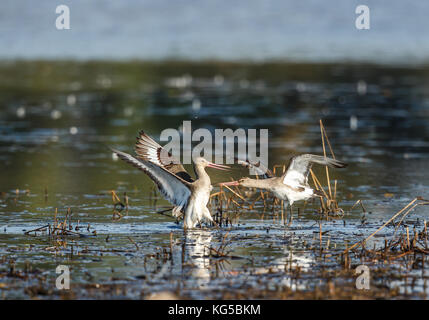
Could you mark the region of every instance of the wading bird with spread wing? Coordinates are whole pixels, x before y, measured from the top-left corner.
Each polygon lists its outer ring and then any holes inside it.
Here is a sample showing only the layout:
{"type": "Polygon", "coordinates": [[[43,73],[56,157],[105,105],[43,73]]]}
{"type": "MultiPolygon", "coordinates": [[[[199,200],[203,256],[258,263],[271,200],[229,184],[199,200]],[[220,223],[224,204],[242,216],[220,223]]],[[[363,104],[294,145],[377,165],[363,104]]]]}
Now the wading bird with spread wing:
{"type": "Polygon", "coordinates": [[[135,146],[136,157],[126,153],[112,149],[120,158],[146,173],[154,182],[165,199],[174,205],[173,211],[173,215],[177,217],[181,214],[184,214],[184,228],[195,228],[196,225],[205,222],[213,222],[213,220],[207,206],[212,188],[209,175],[206,173],[205,168],[214,168],[220,170],[226,170],[230,167],[212,163],[201,157],[194,159],[193,164],[196,179],[193,179],[185,169],[179,162],[172,160],[171,154],[167,151],[150,137],[141,130],[135,146]]]}
{"type": "Polygon", "coordinates": [[[313,163],[324,165],[334,168],[345,168],[347,164],[339,160],[311,154],[303,154],[292,158],[286,171],[281,177],[277,177],[273,176],[272,172],[266,169],[259,164],[253,164],[247,160],[239,160],[238,163],[249,168],[250,167],[256,170],[261,179],[243,178],[237,181],[221,183],[219,185],[236,186],[241,186],[251,188],[257,188],[267,190],[271,192],[278,198],[285,201],[285,207],[289,203],[292,211],[293,203],[300,200],[307,200],[314,197],[322,196],[321,192],[310,187],[308,181],[308,176],[313,163]]]}

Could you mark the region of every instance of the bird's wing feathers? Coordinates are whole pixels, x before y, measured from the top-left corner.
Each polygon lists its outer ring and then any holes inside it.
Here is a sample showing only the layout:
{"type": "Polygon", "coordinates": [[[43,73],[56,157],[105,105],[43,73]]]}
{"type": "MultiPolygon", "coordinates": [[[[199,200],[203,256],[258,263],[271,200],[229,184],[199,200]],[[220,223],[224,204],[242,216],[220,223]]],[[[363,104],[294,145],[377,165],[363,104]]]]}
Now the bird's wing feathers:
{"type": "Polygon", "coordinates": [[[155,183],[162,194],[166,199],[176,206],[181,208],[185,208],[191,193],[188,182],[177,176],[163,167],[146,160],[136,158],[126,153],[112,149],[112,151],[118,155],[118,157],[146,173],[155,183]]]}
{"type": "Polygon", "coordinates": [[[274,177],[274,176],[271,170],[267,168],[259,162],[255,163],[250,161],[251,160],[246,160],[235,158],[235,159],[239,165],[244,166],[244,167],[253,169],[258,176],[263,179],[274,177]]]}
{"type": "Polygon", "coordinates": [[[296,156],[291,159],[288,168],[283,176],[283,183],[291,185],[304,185],[308,184],[308,175],[313,163],[324,165],[335,168],[343,168],[347,166],[347,164],[341,161],[334,159],[326,157],[310,154],[305,154],[296,156]]]}
{"type": "Polygon", "coordinates": [[[148,161],[164,168],[170,172],[189,182],[193,182],[194,181],[187,171],[185,169],[182,164],[172,157],[172,155],[142,130],[139,133],[135,146],[135,151],[138,157],[139,158],[148,161]]]}

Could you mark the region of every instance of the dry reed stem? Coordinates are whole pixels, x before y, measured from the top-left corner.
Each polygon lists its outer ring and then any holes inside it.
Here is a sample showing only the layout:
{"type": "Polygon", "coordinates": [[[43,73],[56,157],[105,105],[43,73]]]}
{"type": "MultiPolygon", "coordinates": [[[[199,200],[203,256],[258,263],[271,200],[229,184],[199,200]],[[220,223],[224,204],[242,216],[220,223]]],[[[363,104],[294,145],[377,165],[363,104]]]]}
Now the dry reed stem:
{"type": "Polygon", "coordinates": [[[115,203],[119,203],[121,202],[119,198],[114,190],[109,191],[111,192],[112,196],[112,201],[115,205],[115,203]]]}
{"type": "MultiPolygon", "coordinates": [[[[399,227],[402,223],[403,219],[416,207],[420,205],[429,205],[429,201],[425,201],[423,202],[414,204],[410,209],[408,209],[406,213],[402,216],[400,220],[397,224],[395,228],[395,231],[394,236],[395,236],[397,231],[399,227]]],[[[419,200],[421,200],[420,198],[419,200]]]]}
{"type": "Polygon", "coordinates": [[[320,122],[322,129],[323,127],[323,130],[327,143],[330,150],[331,156],[332,154],[333,159],[337,159],[336,158],[331,145],[329,140],[327,136],[326,130],[321,119],[320,118],[320,122]]]}
{"type": "MultiPolygon", "coordinates": [[[[322,143],[323,151],[325,159],[326,159],[326,155],[325,140],[324,129],[323,124],[321,118],[320,121],[320,127],[322,143]]],[[[328,166],[325,166],[326,174],[326,176],[328,187],[330,198],[331,200],[332,196],[331,187],[330,182],[328,166]]]]}
{"type": "Polygon", "coordinates": [[[127,237],[130,241],[130,242],[134,244],[136,248],[136,250],[139,250],[139,247],[135,241],[129,236],[127,237]]]}
{"type": "Polygon", "coordinates": [[[227,188],[227,189],[242,200],[246,202],[247,202],[247,200],[237,193],[232,189],[228,186],[224,185],[223,187],[227,188]]]}
{"type": "Polygon", "coordinates": [[[395,214],[385,223],[370,235],[365,239],[362,241],[357,242],[353,245],[350,247],[346,248],[343,252],[343,254],[347,253],[347,252],[356,247],[363,244],[371,238],[380,231],[386,226],[390,223],[397,217],[411,206],[417,201],[420,199],[418,198],[416,198],[413,200],[403,208],[400,210],[395,214]]]}
{"type": "Polygon", "coordinates": [[[360,200],[357,200],[350,210],[353,210],[356,205],[360,204],[362,209],[365,214],[366,211],[365,206],[363,204],[362,200],[358,199],[360,200]]]}
{"type": "Polygon", "coordinates": [[[334,180],[334,199],[336,199],[337,189],[337,180],[334,180]]]}
{"type": "Polygon", "coordinates": [[[312,178],[317,190],[319,190],[323,192],[327,200],[329,200],[329,198],[327,194],[323,188],[320,182],[312,170],[313,169],[310,169],[310,173],[312,177],[312,178]]]}

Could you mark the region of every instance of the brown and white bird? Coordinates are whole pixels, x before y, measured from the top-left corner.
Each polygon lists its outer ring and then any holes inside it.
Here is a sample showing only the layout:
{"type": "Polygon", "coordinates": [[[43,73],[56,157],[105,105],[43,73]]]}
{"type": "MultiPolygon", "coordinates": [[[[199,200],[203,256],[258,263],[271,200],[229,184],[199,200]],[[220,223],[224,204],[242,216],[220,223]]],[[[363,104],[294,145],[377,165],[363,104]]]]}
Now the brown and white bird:
{"type": "Polygon", "coordinates": [[[196,179],[192,178],[180,162],[174,160],[169,153],[149,136],[141,130],[135,146],[136,157],[126,153],[112,149],[120,158],[146,173],[154,182],[165,199],[174,205],[173,215],[177,217],[181,214],[184,214],[184,228],[195,228],[195,226],[204,222],[213,222],[213,220],[207,206],[212,188],[210,178],[205,169],[206,167],[213,168],[220,170],[226,170],[230,167],[212,163],[201,157],[194,159],[193,164],[196,179]]]}
{"type": "Polygon", "coordinates": [[[241,186],[251,188],[265,189],[273,193],[279,199],[287,201],[292,208],[294,202],[301,200],[307,200],[314,197],[318,197],[322,195],[320,191],[312,189],[309,185],[308,180],[308,176],[313,163],[324,165],[334,168],[345,168],[347,164],[339,160],[311,154],[303,154],[292,158],[289,163],[288,168],[282,176],[278,177],[273,176],[272,172],[263,167],[260,167],[260,164],[253,164],[247,160],[239,160],[238,163],[244,166],[254,168],[262,179],[243,178],[237,181],[221,183],[219,185],[226,185],[241,186]]]}

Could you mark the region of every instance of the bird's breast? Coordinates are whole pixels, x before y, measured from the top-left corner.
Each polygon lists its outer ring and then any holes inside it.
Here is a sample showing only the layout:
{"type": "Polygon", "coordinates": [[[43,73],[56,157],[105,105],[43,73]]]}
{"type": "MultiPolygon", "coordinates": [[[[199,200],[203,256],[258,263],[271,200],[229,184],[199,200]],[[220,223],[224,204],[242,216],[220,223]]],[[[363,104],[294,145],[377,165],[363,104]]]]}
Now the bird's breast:
{"type": "Polygon", "coordinates": [[[203,205],[206,205],[208,202],[210,196],[210,192],[209,189],[204,189],[206,188],[199,190],[194,193],[194,197],[195,201],[203,205]]]}

